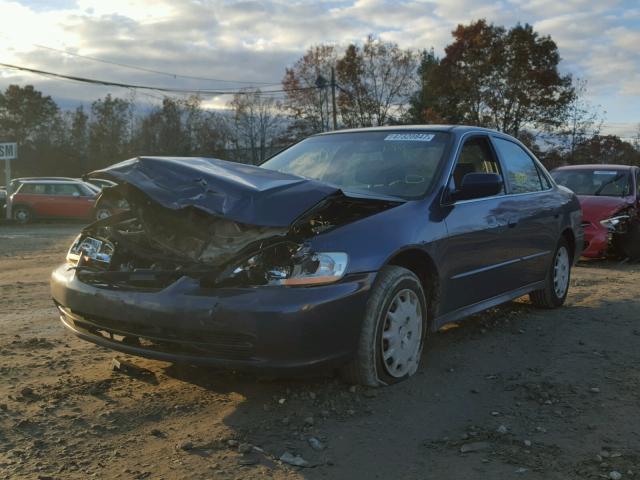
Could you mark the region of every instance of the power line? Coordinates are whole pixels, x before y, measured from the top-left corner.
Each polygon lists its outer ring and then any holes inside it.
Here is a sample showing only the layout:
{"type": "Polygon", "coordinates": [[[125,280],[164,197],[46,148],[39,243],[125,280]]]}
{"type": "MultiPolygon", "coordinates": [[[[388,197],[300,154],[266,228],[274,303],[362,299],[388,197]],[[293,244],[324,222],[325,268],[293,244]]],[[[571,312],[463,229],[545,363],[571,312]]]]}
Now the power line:
{"type": "Polygon", "coordinates": [[[288,89],[266,90],[257,92],[254,90],[237,90],[233,91],[225,90],[199,89],[183,89],[132,84],[67,75],[4,63],[0,63],[1,67],[18,70],[40,75],[96,85],[111,86],[132,89],[138,89],[156,91],[166,93],[201,95],[210,95],[217,96],[234,94],[245,95],[263,95],[316,89],[319,87],[303,87],[292,89],[288,89]]]}
{"type": "Polygon", "coordinates": [[[173,78],[180,78],[215,82],[254,85],[274,86],[281,84],[278,82],[273,83],[265,82],[256,82],[220,79],[179,74],[126,64],[85,55],[82,55],[64,50],[37,44],[32,44],[36,47],[76,57],[102,63],[145,72],[161,75],[169,76],[173,78]]]}

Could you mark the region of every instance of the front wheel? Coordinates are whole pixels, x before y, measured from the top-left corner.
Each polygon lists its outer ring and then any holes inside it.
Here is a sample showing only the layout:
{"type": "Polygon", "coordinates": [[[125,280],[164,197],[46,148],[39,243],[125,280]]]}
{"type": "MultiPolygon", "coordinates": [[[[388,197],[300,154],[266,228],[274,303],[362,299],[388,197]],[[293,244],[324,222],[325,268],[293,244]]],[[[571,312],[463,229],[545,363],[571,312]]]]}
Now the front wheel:
{"type": "Polygon", "coordinates": [[[32,214],[30,209],[25,206],[19,205],[13,207],[12,212],[12,216],[15,221],[20,224],[26,224],[32,222],[32,214]]]}
{"type": "Polygon", "coordinates": [[[559,242],[554,253],[554,256],[546,277],[544,288],[530,293],[530,300],[536,307],[549,309],[561,306],[565,301],[568,293],[572,261],[572,255],[566,240],[563,237],[559,242]]]}
{"type": "Polygon", "coordinates": [[[402,267],[396,266],[387,266],[380,271],[371,292],[366,309],[356,358],[341,371],[345,379],[351,383],[375,387],[381,385],[396,383],[413,375],[418,369],[427,332],[427,307],[424,292],[420,281],[414,273],[402,267]]]}

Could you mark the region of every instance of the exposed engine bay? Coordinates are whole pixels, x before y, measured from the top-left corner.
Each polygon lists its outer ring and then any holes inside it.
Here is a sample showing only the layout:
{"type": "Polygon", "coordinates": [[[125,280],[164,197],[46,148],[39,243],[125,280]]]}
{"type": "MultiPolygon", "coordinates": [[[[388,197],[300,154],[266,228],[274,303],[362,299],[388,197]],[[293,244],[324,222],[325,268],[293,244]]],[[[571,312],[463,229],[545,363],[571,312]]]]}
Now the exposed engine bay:
{"type": "Polygon", "coordinates": [[[388,200],[349,197],[340,192],[331,195],[315,205],[297,219],[288,227],[250,225],[212,214],[196,207],[168,208],[156,202],[138,188],[125,183],[103,190],[103,196],[112,201],[125,199],[130,208],[87,226],[78,237],[69,251],[67,259],[74,267],[80,280],[100,287],[118,289],[158,289],[167,287],[181,277],[186,276],[198,279],[203,287],[277,285],[296,285],[295,279],[305,275],[305,284],[322,282],[326,272],[344,272],[347,262],[346,255],[337,253],[322,254],[312,251],[306,240],[326,231],[393,207],[401,203],[388,200]]]}

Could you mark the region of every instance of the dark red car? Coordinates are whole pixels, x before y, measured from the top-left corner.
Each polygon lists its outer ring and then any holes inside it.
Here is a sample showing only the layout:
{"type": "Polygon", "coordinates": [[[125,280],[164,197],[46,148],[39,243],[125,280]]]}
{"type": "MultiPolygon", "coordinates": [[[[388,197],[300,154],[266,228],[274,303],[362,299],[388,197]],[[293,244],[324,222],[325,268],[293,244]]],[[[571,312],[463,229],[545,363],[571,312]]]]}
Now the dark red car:
{"type": "Polygon", "coordinates": [[[42,179],[31,178],[27,179],[20,179],[13,183],[15,190],[11,197],[12,217],[17,223],[27,223],[36,218],[102,219],[111,215],[112,211],[107,205],[97,206],[96,202],[100,192],[99,188],[82,181],[70,179],[42,179]]]}
{"type": "Polygon", "coordinates": [[[557,168],[550,173],[557,183],[574,191],[578,196],[582,208],[585,245],[582,255],[586,257],[599,258],[612,254],[634,259],[640,258],[640,167],[624,165],[576,165],[557,168]]]}

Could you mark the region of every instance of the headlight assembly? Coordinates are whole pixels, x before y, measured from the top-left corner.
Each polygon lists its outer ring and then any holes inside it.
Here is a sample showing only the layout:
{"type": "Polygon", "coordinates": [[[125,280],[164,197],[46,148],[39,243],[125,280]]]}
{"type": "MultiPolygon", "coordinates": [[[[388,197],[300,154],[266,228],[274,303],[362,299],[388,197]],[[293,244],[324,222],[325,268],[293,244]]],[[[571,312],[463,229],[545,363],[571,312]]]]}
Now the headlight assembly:
{"type": "Polygon", "coordinates": [[[104,266],[108,266],[114,253],[114,246],[109,242],[81,235],[77,236],[69,250],[66,258],[67,262],[73,265],[77,265],[83,256],[85,261],[97,262],[98,265],[104,266]]]}
{"type": "Polygon", "coordinates": [[[339,280],[343,277],[346,270],[348,258],[347,254],[342,252],[321,252],[312,254],[310,258],[301,264],[295,265],[288,276],[282,277],[282,270],[266,272],[270,278],[270,284],[285,285],[310,285],[332,283],[339,280]]]}
{"type": "Polygon", "coordinates": [[[629,215],[621,215],[613,217],[600,221],[600,224],[607,228],[609,230],[614,232],[618,231],[625,226],[630,217],[629,215]]]}
{"type": "Polygon", "coordinates": [[[346,272],[348,261],[348,255],[343,252],[313,252],[306,248],[295,250],[280,246],[275,248],[268,249],[252,257],[233,269],[228,279],[236,284],[297,286],[316,285],[332,283],[341,279],[346,272]]]}

